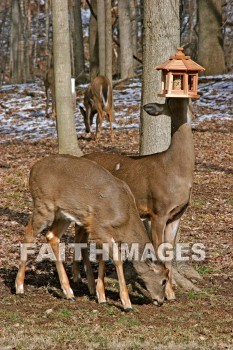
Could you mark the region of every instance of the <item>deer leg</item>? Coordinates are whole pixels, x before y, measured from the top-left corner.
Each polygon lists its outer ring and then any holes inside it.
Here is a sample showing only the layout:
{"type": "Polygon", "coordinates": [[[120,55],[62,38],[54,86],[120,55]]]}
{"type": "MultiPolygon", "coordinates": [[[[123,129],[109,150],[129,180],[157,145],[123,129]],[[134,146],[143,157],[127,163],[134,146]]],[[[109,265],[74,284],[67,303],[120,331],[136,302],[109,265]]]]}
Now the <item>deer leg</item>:
{"type": "MultiPolygon", "coordinates": [[[[176,240],[176,236],[178,231],[180,220],[180,219],[177,220],[172,222],[166,225],[165,232],[165,242],[172,244],[173,248],[173,252],[176,240]]],[[[176,299],[174,291],[172,285],[172,261],[168,261],[167,263],[166,261],[166,267],[168,268],[169,272],[169,274],[168,281],[166,285],[165,292],[167,300],[174,300],[176,299]]]]}
{"type": "Polygon", "coordinates": [[[123,307],[125,311],[130,311],[132,308],[131,302],[129,296],[128,291],[125,280],[124,275],[123,267],[122,262],[121,260],[116,260],[114,261],[113,261],[116,268],[117,273],[119,282],[120,292],[120,296],[123,307]]]}
{"type": "Polygon", "coordinates": [[[156,250],[156,254],[157,256],[157,251],[159,247],[164,241],[164,233],[166,225],[166,223],[163,217],[153,216],[151,218],[151,233],[152,243],[154,247],[156,250]]]}
{"type": "MultiPolygon", "coordinates": [[[[88,252],[87,248],[82,248],[82,256],[87,277],[89,291],[91,295],[95,295],[95,289],[96,289],[95,285],[95,281],[93,272],[89,258],[88,252]]],[[[84,228],[80,227],[77,224],[75,227],[75,243],[88,243],[88,239],[89,235],[84,228]]],[[[77,282],[81,280],[80,270],[80,266],[79,261],[74,260],[72,270],[73,278],[74,282],[77,282]]]]}
{"type": "MultiPolygon", "coordinates": [[[[26,267],[26,259],[25,261],[21,261],[20,265],[15,282],[16,294],[23,294],[24,292],[24,283],[26,267]]],[[[27,226],[25,227],[24,238],[24,243],[32,243],[34,239],[34,236],[32,224],[32,220],[30,219],[27,226]]]]}
{"type": "Polygon", "coordinates": [[[101,134],[102,128],[103,118],[104,120],[103,112],[99,109],[97,109],[96,127],[96,140],[98,140],[101,134]]]}
{"type": "MultiPolygon", "coordinates": [[[[80,265],[79,261],[75,259],[75,251],[73,257],[72,274],[73,280],[75,283],[83,281],[82,280],[80,272],[80,265]]],[[[77,244],[82,243],[84,238],[82,234],[84,232],[80,229],[82,228],[76,224],[75,225],[75,237],[74,241],[76,245],[77,242],[77,244]]]]}
{"type": "MultiPolygon", "coordinates": [[[[178,229],[179,224],[179,220],[173,222],[166,225],[165,219],[164,221],[163,218],[152,217],[151,221],[151,225],[152,243],[156,250],[156,254],[158,254],[158,249],[161,244],[166,242],[167,243],[171,243],[173,247],[174,245],[174,241],[176,233],[178,229]]],[[[175,294],[172,287],[172,261],[166,261],[166,266],[169,270],[168,281],[166,285],[165,292],[165,293],[167,300],[174,300],[175,298],[175,294]]]]}
{"type": "Polygon", "coordinates": [[[113,140],[115,136],[114,133],[112,123],[113,118],[110,110],[108,113],[107,111],[107,117],[110,125],[110,129],[111,139],[113,140]]]}
{"type": "Polygon", "coordinates": [[[96,288],[96,294],[98,299],[98,303],[106,303],[105,288],[104,284],[105,270],[105,263],[99,256],[98,260],[99,262],[98,272],[98,276],[96,288]]]}
{"type": "Polygon", "coordinates": [[[47,232],[46,236],[48,243],[50,243],[51,247],[56,258],[56,266],[61,286],[64,293],[67,299],[72,300],[74,300],[74,295],[69,283],[69,281],[62,262],[61,260],[59,248],[60,239],[65,231],[68,227],[70,223],[68,221],[61,219],[55,219],[55,220],[50,231],[47,232]]]}
{"type": "MultiPolygon", "coordinates": [[[[123,265],[121,260],[119,259],[114,259],[114,255],[112,250],[111,248],[109,253],[111,257],[116,268],[119,283],[120,293],[120,298],[123,305],[124,310],[129,312],[132,308],[124,276],[123,265]]],[[[100,302],[104,302],[106,301],[104,291],[104,282],[105,268],[105,264],[101,257],[99,268],[97,285],[96,289],[99,294],[99,296],[97,293],[98,301],[100,302]]],[[[109,241],[109,246],[112,247],[112,237],[109,241]]]]}

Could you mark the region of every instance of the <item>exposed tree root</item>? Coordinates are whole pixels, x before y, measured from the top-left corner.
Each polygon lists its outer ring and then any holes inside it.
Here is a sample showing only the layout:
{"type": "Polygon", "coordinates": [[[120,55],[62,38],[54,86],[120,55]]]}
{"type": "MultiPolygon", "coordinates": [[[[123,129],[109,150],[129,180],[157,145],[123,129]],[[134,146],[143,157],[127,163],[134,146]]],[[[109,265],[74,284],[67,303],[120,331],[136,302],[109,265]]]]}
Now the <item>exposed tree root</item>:
{"type": "Polygon", "coordinates": [[[181,274],[174,268],[173,269],[173,277],[175,284],[181,288],[186,291],[201,291],[199,290],[201,289],[194,285],[195,284],[181,274]]]}

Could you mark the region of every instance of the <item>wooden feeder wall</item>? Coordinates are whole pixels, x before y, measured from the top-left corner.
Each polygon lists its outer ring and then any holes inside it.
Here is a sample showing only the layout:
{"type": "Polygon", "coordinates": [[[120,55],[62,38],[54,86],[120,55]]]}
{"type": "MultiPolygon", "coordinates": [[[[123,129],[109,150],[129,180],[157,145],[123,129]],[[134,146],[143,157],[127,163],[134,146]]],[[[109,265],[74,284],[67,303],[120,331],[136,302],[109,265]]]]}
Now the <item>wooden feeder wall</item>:
{"type": "Polygon", "coordinates": [[[189,56],[185,56],[182,48],[178,48],[178,51],[176,55],[172,57],[167,61],[160,65],[155,68],[158,70],[162,70],[162,84],[161,91],[157,96],[168,97],[196,98],[200,96],[197,94],[198,83],[198,72],[205,70],[205,69],[193,61],[191,60],[189,56]]]}

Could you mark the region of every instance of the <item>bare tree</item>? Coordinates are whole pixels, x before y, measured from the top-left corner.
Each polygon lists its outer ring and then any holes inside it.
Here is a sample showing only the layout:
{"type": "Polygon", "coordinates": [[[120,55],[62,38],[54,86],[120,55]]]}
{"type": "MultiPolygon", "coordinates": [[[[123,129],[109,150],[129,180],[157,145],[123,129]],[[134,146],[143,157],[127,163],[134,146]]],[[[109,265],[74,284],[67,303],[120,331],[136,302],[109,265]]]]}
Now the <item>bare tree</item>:
{"type": "Polygon", "coordinates": [[[181,0],[180,3],[180,25],[181,29],[180,31],[181,45],[184,49],[186,54],[187,55],[191,56],[193,60],[197,60],[198,40],[198,34],[197,11],[197,0],[181,0]]]}
{"type": "MultiPolygon", "coordinates": [[[[130,0],[130,11],[131,29],[131,35],[132,47],[133,55],[136,56],[137,56],[137,21],[136,16],[137,18],[136,4],[136,0],[130,0]]],[[[135,60],[134,60],[134,67],[135,69],[137,65],[137,61],[135,60]]]]}
{"type": "Polygon", "coordinates": [[[97,14],[97,0],[93,0],[91,4],[92,6],[92,11],[89,26],[89,45],[90,65],[90,79],[92,80],[98,75],[99,69],[99,61],[98,40],[97,19],[96,12],[97,14]]]}
{"type": "Polygon", "coordinates": [[[98,33],[99,53],[99,71],[100,75],[105,75],[105,0],[98,0],[97,3],[97,15],[98,33]]]}
{"type": "Polygon", "coordinates": [[[83,34],[82,28],[81,9],[81,0],[74,0],[74,7],[73,11],[74,15],[74,31],[73,35],[74,53],[74,57],[75,75],[76,79],[80,78],[81,74],[82,76],[84,72],[84,55],[83,34]]]}
{"type": "MultiPolygon", "coordinates": [[[[160,92],[161,84],[160,72],[155,71],[155,66],[164,61],[174,53],[179,45],[179,38],[180,34],[179,29],[179,0],[166,0],[162,1],[158,0],[144,0],[144,32],[143,63],[143,76],[142,99],[142,105],[155,101],[159,102],[161,100],[156,96],[160,92]]],[[[171,130],[170,129],[170,119],[166,116],[159,116],[155,119],[154,119],[142,110],[141,113],[141,124],[140,153],[144,155],[160,152],[168,148],[170,141],[171,130]]]]}
{"type": "Polygon", "coordinates": [[[233,21],[233,4],[232,0],[225,0],[223,3],[223,22],[224,42],[224,50],[226,66],[227,71],[232,72],[233,72],[233,21]]]}
{"type": "Polygon", "coordinates": [[[107,76],[111,83],[112,83],[112,19],[111,4],[111,0],[105,0],[105,75],[107,76]]]}
{"type": "Polygon", "coordinates": [[[119,0],[118,4],[119,8],[119,18],[120,40],[120,58],[121,74],[121,78],[124,79],[131,77],[134,75],[133,63],[133,56],[131,36],[130,10],[129,9],[129,0],[119,0]]]}
{"type": "Polygon", "coordinates": [[[25,17],[25,4],[24,0],[19,0],[19,5],[20,13],[18,27],[19,35],[18,54],[18,81],[19,83],[23,83],[26,82],[25,65],[25,42],[24,37],[25,29],[24,31],[25,17]]]}
{"type": "Polygon", "coordinates": [[[47,67],[49,67],[49,39],[50,21],[50,11],[51,5],[50,0],[49,0],[45,2],[45,52],[47,64],[47,67]]]}
{"type": "Polygon", "coordinates": [[[32,60],[31,61],[32,53],[32,49],[31,30],[31,13],[30,0],[25,0],[25,46],[25,71],[26,81],[32,81],[33,79],[32,60]]]}
{"type": "Polygon", "coordinates": [[[61,0],[52,0],[53,22],[53,48],[54,64],[55,86],[56,105],[57,125],[59,148],[59,153],[81,156],[82,153],[78,146],[75,127],[73,106],[72,102],[71,83],[71,74],[70,51],[69,26],[68,17],[68,6],[67,1],[61,0]]]}
{"type": "Polygon", "coordinates": [[[10,59],[11,75],[11,79],[12,83],[17,83],[18,81],[18,55],[19,35],[19,30],[18,25],[20,21],[20,16],[19,5],[18,0],[12,0],[12,7],[11,28],[11,45],[10,59]]]}
{"type": "Polygon", "coordinates": [[[199,23],[198,58],[198,62],[206,69],[204,73],[206,75],[216,75],[225,73],[225,61],[223,47],[222,22],[222,17],[221,0],[198,0],[198,19],[199,23]]]}

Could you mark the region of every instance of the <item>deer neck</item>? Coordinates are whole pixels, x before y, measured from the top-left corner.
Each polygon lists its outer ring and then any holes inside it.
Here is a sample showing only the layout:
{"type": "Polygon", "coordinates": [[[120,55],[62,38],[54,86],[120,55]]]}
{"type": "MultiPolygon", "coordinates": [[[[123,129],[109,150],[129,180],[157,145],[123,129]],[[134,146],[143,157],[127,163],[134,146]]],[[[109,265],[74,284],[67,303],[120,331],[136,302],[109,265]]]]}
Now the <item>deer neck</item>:
{"type": "Polygon", "coordinates": [[[173,99],[179,101],[174,101],[175,103],[171,105],[170,110],[171,108],[171,143],[168,151],[171,156],[171,159],[175,162],[180,161],[178,162],[183,163],[183,168],[193,171],[194,159],[194,149],[192,133],[191,126],[191,120],[188,105],[188,99],[183,99],[173,99]]]}

